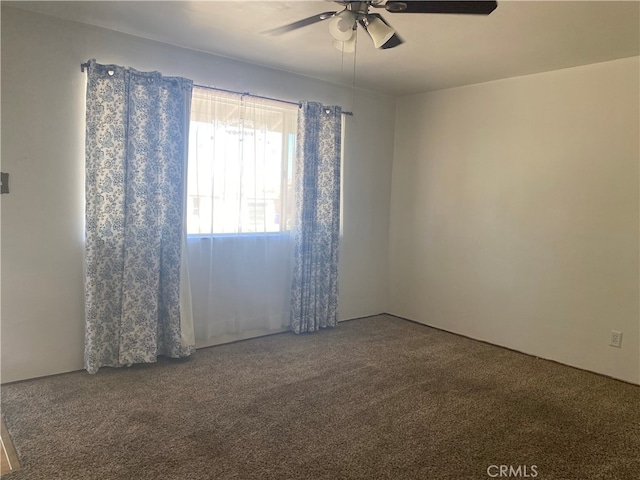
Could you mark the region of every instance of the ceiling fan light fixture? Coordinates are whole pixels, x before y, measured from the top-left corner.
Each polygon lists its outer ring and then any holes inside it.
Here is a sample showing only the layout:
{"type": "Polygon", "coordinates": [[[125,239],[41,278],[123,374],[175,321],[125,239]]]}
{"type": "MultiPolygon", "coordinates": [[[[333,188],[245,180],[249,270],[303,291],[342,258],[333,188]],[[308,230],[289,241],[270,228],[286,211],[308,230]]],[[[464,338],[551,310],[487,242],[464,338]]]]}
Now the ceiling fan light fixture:
{"type": "Polygon", "coordinates": [[[345,41],[333,40],[333,46],[337,49],[345,53],[351,53],[355,52],[356,46],[356,34],[354,33],[351,38],[345,41]]]}
{"type": "Polygon", "coordinates": [[[329,30],[334,39],[342,42],[346,42],[353,37],[353,30],[356,20],[355,14],[349,10],[344,10],[332,18],[329,24],[329,30]]]}
{"type": "Polygon", "coordinates": [[[373,41],[375,48],[381,48],[395,34],[395,30],[378,18],[374,16],[367,16],[366,18],[365,27],[373,41]]]}

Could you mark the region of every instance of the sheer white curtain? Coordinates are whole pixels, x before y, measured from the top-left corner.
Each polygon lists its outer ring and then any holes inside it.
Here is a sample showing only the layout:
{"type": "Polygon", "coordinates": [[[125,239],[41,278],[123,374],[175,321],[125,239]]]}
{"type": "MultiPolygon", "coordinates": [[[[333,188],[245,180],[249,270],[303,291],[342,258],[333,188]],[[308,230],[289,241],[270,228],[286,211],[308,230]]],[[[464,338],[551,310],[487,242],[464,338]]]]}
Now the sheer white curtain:
{"type": "Polygon", "coordinates": [[[193,304],[194,327],[197,347],[289,328],[293,248],[291,229],[293,225],[295,136],[298,106],[194,87],[191,114],[189,154],[187,212],[187,247],[193,304]]]}

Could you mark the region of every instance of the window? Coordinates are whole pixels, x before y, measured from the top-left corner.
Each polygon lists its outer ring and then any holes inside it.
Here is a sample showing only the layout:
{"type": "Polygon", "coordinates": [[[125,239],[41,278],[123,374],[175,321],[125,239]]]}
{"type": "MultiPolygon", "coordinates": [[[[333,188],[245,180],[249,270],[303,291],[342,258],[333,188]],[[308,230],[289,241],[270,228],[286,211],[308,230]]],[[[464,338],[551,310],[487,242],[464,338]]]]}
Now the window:
{"type": "Polygon", "coordinates": [[[294,162],[298,106],[286,103],[215,91],[210,89],[194,87],[192,98],[188,163],[187,208],[187,231],[189,235],[255,234],[287,231],[292,228],[294,207],[294,162]]]}

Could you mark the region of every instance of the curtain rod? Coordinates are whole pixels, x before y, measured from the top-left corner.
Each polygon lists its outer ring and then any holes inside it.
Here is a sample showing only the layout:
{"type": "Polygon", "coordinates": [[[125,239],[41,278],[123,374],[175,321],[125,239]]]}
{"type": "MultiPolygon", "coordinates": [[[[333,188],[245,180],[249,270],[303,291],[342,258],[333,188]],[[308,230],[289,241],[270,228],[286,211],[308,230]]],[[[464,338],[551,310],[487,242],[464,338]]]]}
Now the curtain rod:
{"type": "MultiPolygon", "coordinates": [[[[300,106],[302,104],[299,102],[289,101],[250,93],[248,92],[242,92],[204,85],[194,84],[194,88],[195,87],[213,90],[229,93],[242,95],[260,99],[275,101],[292,105],[300,106]]],[[[353,116],[353,112],[347,111],[340,112],[344,115],[353,116]]]]}
{"type": "MultiPolygon", "coordinates": [[[[220,88],[196,84],[194,84],[195,87],[202,88],[219,91],[227,93],[237,94],[261,99],[275,101],[293,105],[301,106],[300,102],[296,102],[278,99],[276,98],[258,95],[247,92],[242,92],[220,88]]],[[[84,72],[88,67],[90,63],[83,63],[79,66],[81,67],[81,72],[84,72]]],[[[340,112],[344,115],[353,116],[353,112],[347,111],[340,112]]]]}

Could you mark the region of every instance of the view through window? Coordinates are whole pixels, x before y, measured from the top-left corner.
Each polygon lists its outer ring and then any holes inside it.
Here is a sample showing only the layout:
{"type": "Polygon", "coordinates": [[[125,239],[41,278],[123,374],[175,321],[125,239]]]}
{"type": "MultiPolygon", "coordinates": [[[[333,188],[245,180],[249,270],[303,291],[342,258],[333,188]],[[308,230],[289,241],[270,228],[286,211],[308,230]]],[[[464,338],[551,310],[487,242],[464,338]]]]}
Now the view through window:
{"type": "Polygon", "coordinates": [[[292,228],[294,207],[294,162],[298,106],[287,103],[260,99],[194,86],[192,99],[189,146],[187,196],[187,232],[191,235],[255,234],[287,231],[292,228]]]}

